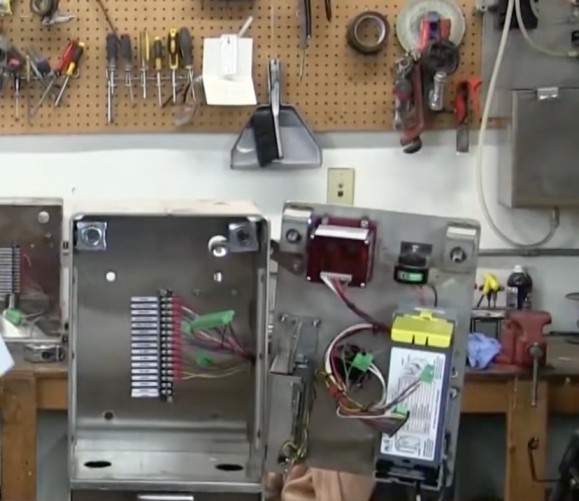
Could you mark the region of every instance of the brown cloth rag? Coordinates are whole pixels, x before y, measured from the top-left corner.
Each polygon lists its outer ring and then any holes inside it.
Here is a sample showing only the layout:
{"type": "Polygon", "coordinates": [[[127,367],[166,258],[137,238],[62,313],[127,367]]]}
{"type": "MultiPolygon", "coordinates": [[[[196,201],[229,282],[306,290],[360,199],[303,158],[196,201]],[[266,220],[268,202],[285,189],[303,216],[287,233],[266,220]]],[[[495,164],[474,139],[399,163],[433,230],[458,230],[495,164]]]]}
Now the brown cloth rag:
{"type": "Polygon", "coordinates": [[[374,479],[368,477],[341,472],[325,470],[298,465],[293,467],[284,478],[278,475],[269,474],[268,479],[268,501],[370,501],[375,485],[374,479]]]}

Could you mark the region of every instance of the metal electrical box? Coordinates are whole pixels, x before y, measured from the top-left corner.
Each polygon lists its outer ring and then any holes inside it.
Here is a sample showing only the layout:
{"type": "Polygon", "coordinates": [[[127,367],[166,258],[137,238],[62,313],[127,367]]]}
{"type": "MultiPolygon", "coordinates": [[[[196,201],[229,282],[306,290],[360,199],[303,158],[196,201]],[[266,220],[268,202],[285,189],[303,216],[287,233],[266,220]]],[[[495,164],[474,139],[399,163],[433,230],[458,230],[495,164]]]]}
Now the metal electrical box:
{"type": "Polygon", "coordinates": [[[0,334],[7,342],[48,343],[57,343],[61,341],[63,333],[61,276],[62,232],[63,217],[62,200],[54,199],[1,199],[0,204],[0,299],[1,303],[0,334]]]}
{"type": "Polygon", "coordinates": [[[476,221],[337,206],[288,202],[283,210],[280,246],[273,253],[278,265],[273,336],[270,357],[267,469],[279,472],[299,462],[321,468],[374,476],[377,480],[418,486],[421,492],[438,492],[452,483],[466,358],[466,350],[480,233],[480,225],[476,221]]]}
{"type": "Polygon", "coordinates": [[[579,89],[549,87],[532,90],[517,90],[510,93],[507,108],[511,111],[507,137],[500,147],[499,162],[499,199],[504,205],[515,208],[562,207],[579,207],[579,171],[576,166],[579,150],[577,135],[579,128],[579,116],[576,112],[579,106],[579,89]]]}
{"type": "Polygon", "coordinates": [[[71,325],[70,350],[69,473],[73,500],[102,500],[102,489],[110,500],[248,501],[261,499],[264,452],[264,406],[268,287],[269,237],[268,223],[252,204],[201,202],[144,213],[114,212],[76,214],[71,221],[71,325]]]}

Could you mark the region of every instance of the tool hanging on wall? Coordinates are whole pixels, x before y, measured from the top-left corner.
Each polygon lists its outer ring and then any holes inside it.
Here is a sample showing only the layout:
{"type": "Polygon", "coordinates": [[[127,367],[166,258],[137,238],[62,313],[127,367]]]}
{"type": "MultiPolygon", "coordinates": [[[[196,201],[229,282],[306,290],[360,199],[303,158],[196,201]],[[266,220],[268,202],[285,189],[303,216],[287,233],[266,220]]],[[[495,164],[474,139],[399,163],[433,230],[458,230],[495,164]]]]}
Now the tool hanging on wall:
{"type": "Polygon", "coordinates": [[[120,55],[123,62],[125,85],[128,89],[130,101],[133,107],[135,104],[132,79],[133,65],[133,55],[131,37],[127,34],[122,34],[120,37],[120,55]]]}
{"type": "Polygon", "coordinates": [[[155,37],[153,44],[153,54],[154,62],[156,77],[156,85],[157,89],[158,103],[159,107],[162,107],[163,102],[162,95],[161,76],[161,72],[163,68],[163,47],[161,39],[159,37],[155,37]]]}
{"type": "Polygon", "coordinates": [[[11,16],[13,13],[12,9],[11,0],[0,0],[0,17],[11,16]]]}
{"type": "Polygon", "coordinates": [[[410,154],[418,152],[422,147],[421,134],[425,127],[422,78],[422,71],[419,64],[409,54],[396,61],[395,68],[394,92],[395,100],[394,128],[402,133],[400,141],[404,152],[410,154]]]}
{"type": "Polygon", "coordinates": [[[454,111],[457,124],[456,151],[460,153],[467,153],[469,150],[469,138],[470,124],[481,116],[480,103],[480,90],[482,86],[482,81],[480,77],[470,77],[457,83],[454,111]]]}
{"type": "Polygon", "coordinates": [[[378,12],[372,11],[365,11],[355,17],[348,23],[347,30],[347,39],[349,46],[358,52],[365,55],[370,55],[377,54],[386,46],[390,29],[389,24],[385,16],[378,12]],[[363,32],[365,27],[373,27],[378,34],[373,41],[366,41],[363,32]]]}
{"type": "Polygon", "coordinates": [[[48,26],[65,23],[70,21],[76,19],[75,15],[60,13],[58,9],[59,7],[59,0],[30,0],[30,7],[31,13],[39,17],[40,17],[42,25],[48,26]]]}
{"type": "Polygon", "coordinates": [[[466,23],[463,11],[455,0],[410,0],[403,6],[398,14],[396,22],[396,35],[401,46],[406,53],[420,51],[424,48],[424,21],[429,21],[428,15],[435,13],[439,19],[449,20],[448,34],[444,33],[445,29],[446,23],[443,24],[443,35],[456,46],[459,46],[463,41],[466,29],[466,23]]]}
{"type": "Polygon", "coordinates": [[[327,21],[331,21],[332,19],[332,0],[324,0],[324,3],[325,13],[327,21]]]}
{"type": "Polygon", "coordinates": [[[306,59],[310,41],[312,36],[312,19],[311,0],[298,0],[299,4],[299,11],[298,9],[300,28],[300,43],[301,57],[299,77],[300,82],[304,75],[305,69],[306,59]]]}
{"type": "Polygon", "coordinates": [[[120,44],[119,39],[115,33],[109,33],[106,37],[106,68],[107,90],[107,123],[109,124],[113,122],[113,99],[115,92],[116,83],[115,82],[115,76],[118,62],[119,44],[120,44]]]}
{"type": "Polygon", "coordinates": [[[138,48],[140,64],[141,79],[142,95],[143,99],[147,99],[147,79],[150,63],[150,42],[149,35],[147,30],[142,30],[139,35],[139,44],[138,48]]]}
{"type": "Polygon", "coordinates": [[[281,63],[279,59],[271,59],[268,66],[268,88],[270,101],[268,105],[259,105],[237,139],[231,153],[231,169],[248,169],[268,167],[283,169],[298,169],[319,167],[322,163],[322,151],[316,137],[298,111],[295,106],[282,103],[282,80],[281,63]]]}
{"type": "Polygon", "coordinates": [[[66,89],[69,84],[71,78],[75,73],[78,69],[81,60],[84,53],[85,44],[82,42],[78,42],[75,47],[73,52],[71,61],[66,69],[64,74],[65,78],[61,88],[54,103],[55,108],[59,106],[62,100],[64,93],[66,89]]]}
{"type": "Polygon", "coordinates": [[[176,102],[177,90],[176,73],[179,67],[179,59],[178,34],[176,28],[170,28],[167,40],[167,45],[168,65],[171,72],[171,78],[172,100],[173,104],[177,103],[176,102]]]}
{"type": "Polygon", "coordinates": [[[57,98],[60,91],[57,85],[57,82],[59,78],[66,70],[72,60],[77,43],[76,41],[70,41],[67,45],[56,66],[53,70],[41,80],[45,86],[45,90],[37,103],[32,110],[31,116],[34,117],[52,91],[55,93],[57,98]],[[45,82],[49,79],[47,83],[45,82]]]}

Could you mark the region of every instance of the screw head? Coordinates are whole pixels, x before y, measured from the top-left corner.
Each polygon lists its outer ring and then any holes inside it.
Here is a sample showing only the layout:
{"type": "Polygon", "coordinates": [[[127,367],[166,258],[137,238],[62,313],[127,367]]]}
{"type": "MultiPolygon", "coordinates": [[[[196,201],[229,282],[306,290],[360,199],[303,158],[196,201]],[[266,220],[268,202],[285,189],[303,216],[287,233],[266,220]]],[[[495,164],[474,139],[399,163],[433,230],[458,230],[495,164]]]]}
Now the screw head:
{"type": "Polygon", "coordinates": [[[450,258],[452,262],[458,264],[462,263],[467,260],[467,255],[465,251],[462,247],[454,247],[450,252],[450,258]]]}
{"type": "Polygon", "coordinates": [[[295,229],[290,229],[286,232],[285,237],[288,242],[292,244],[296,244],[300,242],[302,239],[302,235],[295,229]]]}

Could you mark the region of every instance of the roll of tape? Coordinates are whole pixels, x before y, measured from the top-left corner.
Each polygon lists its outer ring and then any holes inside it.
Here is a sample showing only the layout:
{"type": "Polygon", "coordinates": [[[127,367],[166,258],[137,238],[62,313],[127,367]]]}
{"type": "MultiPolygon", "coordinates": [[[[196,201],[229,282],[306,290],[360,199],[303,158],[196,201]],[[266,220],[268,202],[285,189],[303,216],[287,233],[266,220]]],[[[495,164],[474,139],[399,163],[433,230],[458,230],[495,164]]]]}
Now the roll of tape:
{"type": "Polygon", "coordinates": [[[375,11],[365,11],[354,18],[348,23],[347,30],[347,40],[349,45],[358,52],[365,55],[370,55],[378,53],[386,46],[390,28],[389,24],[385,16],[375,11]],[[369,24],[374,25],[377,29],[378,35],[375,41],[371,43],[362,40],[360,36],[361,28],[369,24]]]}

